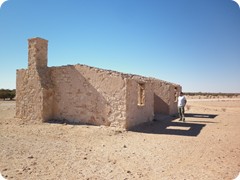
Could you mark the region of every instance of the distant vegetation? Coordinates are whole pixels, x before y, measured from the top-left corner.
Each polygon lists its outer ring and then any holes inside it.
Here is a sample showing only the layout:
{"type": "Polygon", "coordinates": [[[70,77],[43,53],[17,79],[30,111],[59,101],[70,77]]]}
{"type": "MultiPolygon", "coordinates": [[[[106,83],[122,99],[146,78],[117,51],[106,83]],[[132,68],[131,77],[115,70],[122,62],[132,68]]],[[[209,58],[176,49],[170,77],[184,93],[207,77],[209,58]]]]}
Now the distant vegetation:
{"type": "MultiPolygon", "coordinates": [[[[235,97],[240,96],[240,93],[216,93],[200,92],[184,92],[185,95],[190,96],[198,96],[213,97],[222,96],[231,98],[229,97],[235,97]]],[[[12,100],[14,99],[16,95],[16,91],[15,89],[11,90],[7,89],[0,89],[0,99],[7,100],[12,100]]]]}
{"type": "Polygon", "coordinates": [[[13,99],[16,95],[16,90],[14,89],[15,90],[4,89],[0,89],[0,99],[7,100],[13,100],[13,99]]]}
{"type": "Polygon", "coordinates": [[[192,96],[200,96],[213,97],[222,96],[229,97],[233,97],[240,96],[240,93],[214,93],[200,92],[184,92],[185,95],[192,96]]]}

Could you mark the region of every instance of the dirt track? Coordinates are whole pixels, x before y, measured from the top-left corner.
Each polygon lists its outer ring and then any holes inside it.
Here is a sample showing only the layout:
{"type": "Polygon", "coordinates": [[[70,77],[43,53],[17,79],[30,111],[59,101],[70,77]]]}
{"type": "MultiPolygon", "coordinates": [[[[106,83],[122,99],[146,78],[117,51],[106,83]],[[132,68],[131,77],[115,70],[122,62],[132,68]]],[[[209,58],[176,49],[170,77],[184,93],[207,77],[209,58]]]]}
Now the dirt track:
{"type": "Polygon", "coordinates": [[[236,177],[240,171],[240,100],[216,100],[214,101],[189,101],[186,113],[186,123],[182,123],[177,120],[156,121],[137,127],[131,131],[121,131],[113,128],[81,125],[83,126],[59,124],[37,124],[33,125],[25,123],[18,119],[14,119],[15,107],[15,102],[4,101],[0,101],[0,173],[8,179],[76,179],[118,179],[116,180],[133,179],[155,180],[164,179],[177,179],[181,180],[186,179],[206,179],[217,180],[222,179],[230,180],[236,177]]]}

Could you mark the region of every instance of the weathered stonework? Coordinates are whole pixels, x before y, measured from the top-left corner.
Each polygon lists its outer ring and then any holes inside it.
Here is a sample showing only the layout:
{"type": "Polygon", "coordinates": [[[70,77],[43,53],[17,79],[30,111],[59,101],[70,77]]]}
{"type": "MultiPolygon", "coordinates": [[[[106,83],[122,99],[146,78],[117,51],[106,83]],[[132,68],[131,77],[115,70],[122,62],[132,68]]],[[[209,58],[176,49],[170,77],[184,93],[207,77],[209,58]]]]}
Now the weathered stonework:
{"type": "Polygon", "coordinates": [[[58,67],[47,67],[47,57],[48,41],[40,38],[29,39],[28,60],[28,69],[17,70],[17,76],[16,117],[22,118],[23,120],[30,121],[37,123],[46,122],[52,120],[66,120],[75,123],[86,123],[96,125],[100,125],[113,126],[128,129],[143,122],[152,121],[157,114],[171,115],[177,113],[176,97],[176,93],[182,90],[180,85],[162,81],[157,79],[144,77],[135,75],[125,74],[113,71],[105,70],[78,64],[58,67]]]}

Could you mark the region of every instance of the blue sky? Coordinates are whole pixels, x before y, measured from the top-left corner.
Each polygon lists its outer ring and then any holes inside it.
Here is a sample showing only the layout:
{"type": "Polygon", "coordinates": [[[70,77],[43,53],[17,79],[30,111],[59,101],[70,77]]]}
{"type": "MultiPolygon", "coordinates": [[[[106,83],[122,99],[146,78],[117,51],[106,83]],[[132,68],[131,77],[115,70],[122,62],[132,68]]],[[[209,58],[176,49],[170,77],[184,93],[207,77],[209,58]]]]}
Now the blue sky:
{"type": "Polygon", "coordinates": [[[240,93],[240,8],[234,1],[230,0],[116,0],[70,0],[66,1],[52,0],[7,0],[0,9],[0,88],[7,88],[12,89],[16,87],[16,69],[27,68],[28,38],[39,37],[49,40],[48,66],[58,66],[70,64],[84,64],[105,69],[109,69],[127,73],[142,75],[180,84],[185,92],[215,92],[240,93]]]}

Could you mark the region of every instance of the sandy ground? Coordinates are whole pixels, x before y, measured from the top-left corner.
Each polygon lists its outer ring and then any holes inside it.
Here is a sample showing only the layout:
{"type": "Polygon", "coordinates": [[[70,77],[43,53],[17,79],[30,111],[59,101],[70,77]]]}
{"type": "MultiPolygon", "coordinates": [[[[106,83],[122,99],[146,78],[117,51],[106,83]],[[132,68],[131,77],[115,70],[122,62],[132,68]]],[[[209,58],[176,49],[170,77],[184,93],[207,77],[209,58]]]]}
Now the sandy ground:
{"type": "Polygon", "coordinates": [[[31,125],[14,118],[15,108],[15,102],[7,101],[0,101],[0,173],[7,179],[27,180],[28,179],[41,180],[54,179],[76,179],[91,180],[95,179],[100,180],[108,179],[125,180],[139,179],[154,180],[174,179],[185,180],[207,179],[214,180],[230,180],[235,178],[240,172],[240,100],[197,101],[188,101],[186,116],[186,123],[180,122],[176,119],[172,120],[155,121],[137,127],[131,131],[121,131],[113,128],[82,125],[50,124],[48,123],[31,125]]]}

